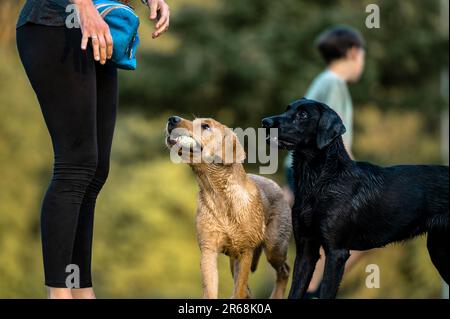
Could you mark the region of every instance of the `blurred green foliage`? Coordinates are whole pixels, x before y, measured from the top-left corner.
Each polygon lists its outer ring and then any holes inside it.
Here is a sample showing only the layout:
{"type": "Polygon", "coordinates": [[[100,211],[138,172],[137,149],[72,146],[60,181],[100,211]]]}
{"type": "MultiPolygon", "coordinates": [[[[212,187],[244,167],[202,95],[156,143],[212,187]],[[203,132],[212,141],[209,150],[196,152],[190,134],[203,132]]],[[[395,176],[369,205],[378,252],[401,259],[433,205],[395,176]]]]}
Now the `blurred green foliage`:
{"type": "MultiPolygon", "coordinates": [[[[199,254],[196,242],[194,221],[197,189],[194,176],[187,166],[171,164],[163,142],[165,119],[172,114],[187,116],[212,116],[230,126],[257,127],[262,116],[278,112],[290,101],[302,96],[310,82],[324,67],[312,44],[316,36],[325,28],[337,23],[349,24],[361,30],[367,41],[367,69],[360,83],[351,86],[355,107],[355,154],[357,158],[382,164],[440,162],[439,117],[445,103],[440,95],[440,70],[448,65],[448,40],[439,30],[439,1],[398,1],[380,0],[381,29],[364,28],[366,5],[375,1],[311,1],[172,0],[172,23],[170,33],[155,42],[150,39],[151,24],[143,21],[141,31],[142,41],[137,72],[121,72],[121,104],[113,151],[110,177],[99,198],[96,214],[94,252],[94,280],[99,297],[149,298],[184,297],[201,297],[199,254]]],[[[14,46],[13,27],[21,1],[7,0],[0,3],[0,16],[3,28],[0,33],[0,172],[0,297],[44,297],[39,228],[40,203],[50,177],[52,160],[51,145],[36,99],[19,62],[14,46]]],[[[440,278],[429,260],[423,237],[412,241],[369,252],[344,278],[340,298],[435,298],[440,296],[440,278]],[[377,263],[381,270],[381,289],[365,288],[365,265],[377,263]]],[[[268,297],[274,275],[263,258],[250,283],[254,297],[268,297]]],[[[232,282],[227,259],[220,257],[220,297],[231,296],[232,282]]],[[[273,178],[283,183],[282,170],[273,178]]],[[[291,248],[290,266],[295,253],[291,248]]],[[[142,16],[148,15],[140,6],[142,16]]]]}

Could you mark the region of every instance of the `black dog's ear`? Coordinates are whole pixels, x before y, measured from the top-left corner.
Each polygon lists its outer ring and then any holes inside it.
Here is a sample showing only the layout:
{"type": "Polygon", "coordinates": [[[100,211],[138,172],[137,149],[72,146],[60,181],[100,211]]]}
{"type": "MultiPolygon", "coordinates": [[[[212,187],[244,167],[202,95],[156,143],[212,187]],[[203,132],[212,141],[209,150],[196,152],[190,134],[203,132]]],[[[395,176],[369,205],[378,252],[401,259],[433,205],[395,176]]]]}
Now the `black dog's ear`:
{"type": "Polygon", "coordinates": [[[319,121],[316,140],[318,149],[322,149],[328,145],[336,138],[340,136],[346,132],[346,129],[341,119],[337,113],[329,107],[323,104],[323,111],[321,117],[319,121]]]}

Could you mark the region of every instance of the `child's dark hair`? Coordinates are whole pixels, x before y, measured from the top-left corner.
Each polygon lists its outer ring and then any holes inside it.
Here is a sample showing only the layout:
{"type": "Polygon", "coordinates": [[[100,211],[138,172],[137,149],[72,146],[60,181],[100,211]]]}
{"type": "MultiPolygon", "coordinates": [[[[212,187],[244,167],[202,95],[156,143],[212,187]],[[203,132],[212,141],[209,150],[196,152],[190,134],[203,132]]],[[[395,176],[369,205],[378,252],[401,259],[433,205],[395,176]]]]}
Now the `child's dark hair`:
{"type": "Polygon", "coordinates": [[[363,48],[365,44],[362,36],[357,30],[350,27],[344,26],[336,26],[338,27],[333,27],[327,30],[320,35],[316,41],[316,46],[322,56],[327,64],[329,64],[335,60],[342,58],[346,56],[348,50],[355,47],[358,48],[363,48]]]}

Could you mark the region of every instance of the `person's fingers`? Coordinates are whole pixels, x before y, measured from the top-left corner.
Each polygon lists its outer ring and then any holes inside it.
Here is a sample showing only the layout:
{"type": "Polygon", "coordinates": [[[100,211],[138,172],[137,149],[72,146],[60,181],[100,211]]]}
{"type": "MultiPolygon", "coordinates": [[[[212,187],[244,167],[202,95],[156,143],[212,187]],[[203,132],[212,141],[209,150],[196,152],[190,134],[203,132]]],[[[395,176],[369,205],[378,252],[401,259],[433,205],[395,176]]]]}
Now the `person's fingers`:
{"type": "Polygon", "coordinates": [[[166,23],[168,19],[168,16],[164,16],[162,15],[160,19],[156,24],[155,26],[156,30],[160,29],[160,27],[166,23]]]}
{"type": "Polygon", "coordinates": [[[159,20],[158,21],[156,25],[156,29],[159,29],[169,18],[169,8],[167,5],[163,5],[160,10],[160,15],[161,15],[159,20]]]}
{"type": "Polygon", "coordinates": [[[107,46],[107,58],[110,59],[111,59],[113,52],[113,39],[109,31],[108,32],[105,36],[105,38],[107,46]]]}
{"type": "Polygon", "coordinates": [[[165,21],[167,22],[164,24],[157,30],[153,33],[153,37],[155,38],[159,36],[163,33],[167,31],[169,27],[169,21],[165,21]]]}
{"type": "Polygon", "coordinates": [[[152,37],[155,38],[159,37],[160,35],[168,30],[170,23],[170,12],[167,6],[166,7],[167,11],[165,12],[164,19],[163,17],[160,19],[161,23],[155,32],[153,32],[152,37]]]}
{"type": "Polygon", "coordinates": [[[163,24],[158,27],[153,33],[155,36],[156,34],[156,36],[161,34],[161,33],[165,32],[165,31],[168,27],[168,21],[166,20],[163,24]]]}
{"type": "Polygon", "coordinates": [[[86,50],[87,49],[87,45],[89,40],[89,34],[87,32],[83,32],[82,36],[81,47],[82,50],[86,50]]]}
{"type": "Polygon", "coordinates": [[[97,35],[92,35],[91,37],[93,50],[93,54],[94,58],[96,61],[100,61],[100,51],[99,40],[97,35]]]}
{"type": "Polygon", "coordinates": [[[150,19],[154,20],[155,19],[157,18],[158,4],[158,0],[149,0],[150,2],[150,6],[149,4],[150,10],[150,19]]]}
{"type": "Polygon", "coordinates": [[[105,38],[104,34],[100,34],[102,35],[99,35],[100,57],[100,62],[101,64],[105,64],[106,63],[107,55],[107,47],[105,38]]]}

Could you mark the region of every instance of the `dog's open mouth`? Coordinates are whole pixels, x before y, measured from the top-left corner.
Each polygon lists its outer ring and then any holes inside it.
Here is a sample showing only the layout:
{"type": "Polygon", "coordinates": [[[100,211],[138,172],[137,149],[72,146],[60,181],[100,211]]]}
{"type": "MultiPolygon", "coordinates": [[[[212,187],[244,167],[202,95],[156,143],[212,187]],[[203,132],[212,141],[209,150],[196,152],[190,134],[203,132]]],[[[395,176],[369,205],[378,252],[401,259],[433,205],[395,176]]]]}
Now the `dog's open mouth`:
{"type": "Polygon", "coordinates": [[[292,148],[295,144],[283,138],[277,137],[279,136],[272,136],[268,135],[266,138],[266,141],[270,146],[284,148],[292,148]]]}
{"type": "Polygon", "coordinates": [[[193,137],[186,135],[178,135],[176,136],[168,135],[166,139],[166,143],[168,147],[171,147],[177,145],[183,149],[190,150],[191,152],[195,152],[203,150],[202,149],[201,144],[196,141],[193,137]]]}

